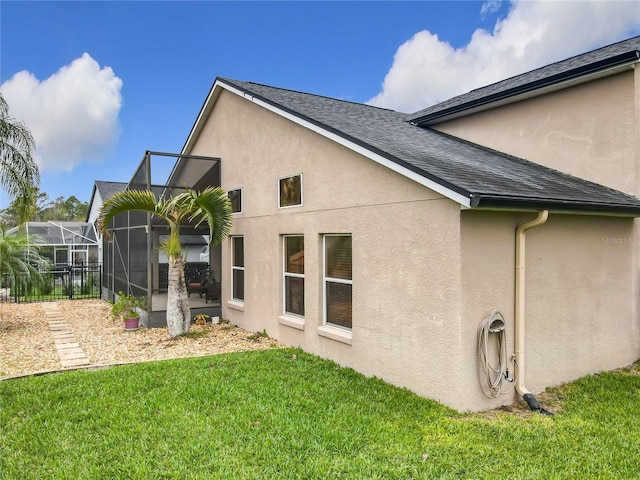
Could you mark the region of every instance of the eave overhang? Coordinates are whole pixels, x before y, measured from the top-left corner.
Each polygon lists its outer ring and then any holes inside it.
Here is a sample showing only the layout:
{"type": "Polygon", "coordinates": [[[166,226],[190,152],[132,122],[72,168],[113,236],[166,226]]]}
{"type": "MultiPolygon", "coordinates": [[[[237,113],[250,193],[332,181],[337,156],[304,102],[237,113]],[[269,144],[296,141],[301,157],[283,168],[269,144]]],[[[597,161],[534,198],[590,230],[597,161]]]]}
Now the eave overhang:
{"type": "Polygon", "coordinates": [[[330,126],[297,112],[246,89],[230,83],[218,77],[214,83],[182,150],[182,155],[188,156],[209,114],[222,91],[230,92],[252,102],[293,122],[311,130],[424,186],[459,204],[462,209],[502,210],[530,211],[544,209],[556,211],[589,214],[639,217],[640,213],[640,201],[629,195],[629,203],[606,203],[595,200],[586,202],[577,200],[546,198],[506,196],[498,194],[479,193],[469,191],[422,170],[394,156],[330,126]]]}
{"type": "Polygon", "coordinates": [[[635,200],[635,204],[609,203],[600,202],[596,201],[586,202],[571,200],[548,198],[514,197],[495,195],[484,195],[472,194],[471,208],[485,210],[496,210],[531,211],[548,210],[557,212],[611,216],[640,217],[640,200],[630,199],[635,200]]]}
{"type": "Polygon", "coordinates": [[[422,115],[416,116],[408,115],[407,120],[411,123],[418,126],[427,125],[433,125],[481,111],[559,90],[597,79],[616,74],[633,68],[640,60],[640,51],[635,50],[625,53],[534,81],[530,82],[487,95],[446,108],[422,115]]]}

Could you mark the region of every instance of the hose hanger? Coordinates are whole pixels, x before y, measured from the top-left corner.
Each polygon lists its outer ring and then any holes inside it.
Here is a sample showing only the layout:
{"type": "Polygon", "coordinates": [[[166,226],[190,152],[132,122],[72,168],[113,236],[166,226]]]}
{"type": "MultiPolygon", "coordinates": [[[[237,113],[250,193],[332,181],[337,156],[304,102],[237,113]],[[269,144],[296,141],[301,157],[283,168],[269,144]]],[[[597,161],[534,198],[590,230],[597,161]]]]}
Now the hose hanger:
{"type": "Polygon", "coordinates": [[[477,335],[478,347],[478,356],[480,368],[480,383],[483,394],[489,398],[496,398],[502,394],[511,392],[514,387],[514,379],[510,376],[509,369],[509,361],[507,353],[506,330],[506,324],[503,314],[496,308],[491,315],[482,321],[478,327],[477,335]],[[496,352],[492,355],[490,352],[490,345],[496,347],[496,352]],[[491,358],[495,359],[492,364],[491,358]],[[495,341],[491,340],[495,337],[495,341]]]}

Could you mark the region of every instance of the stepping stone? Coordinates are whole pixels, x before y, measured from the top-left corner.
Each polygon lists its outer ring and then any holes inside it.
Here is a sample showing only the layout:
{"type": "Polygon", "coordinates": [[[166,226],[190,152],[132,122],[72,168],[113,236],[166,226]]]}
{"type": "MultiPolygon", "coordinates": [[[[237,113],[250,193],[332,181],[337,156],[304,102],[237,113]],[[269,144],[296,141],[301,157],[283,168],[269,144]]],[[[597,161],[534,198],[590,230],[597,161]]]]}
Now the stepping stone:
{"type": "Polygon", "coordinates": [[[65,344],[70,343],[76,343],[77,341],[72,333],[69,335],[53,335],[53,336],[56,346],[65,344]]]}
{"type": "Polygon", "coordinates": [[[87,358],[83,351],[79,350],[81,351],[75,352],[59,352],[60,359],[64,361],[68,360],[83,359],[87,360],[87,358]]]}
{"type": "Polygon", "coordinates": [[[61,360],[61,363],[62,367],[70,367],[83,366],[90,365],[89,361],[86,357],[82,359],[66,360],[61,360]]]}
{"type": "Polygon", "coordinates": [[[50,326],[50,330],[53,332],[72,332],[72,331],[69,326],[64,325],[66,326],[50,326]]]}
{"type": "Polygon", "coordinates": [[[56,303],[53,303],[43,305],[49,328],[51,332],[60,361],[62,368],[83,366],[90,365],[90,361],[85,354],[79,343],[76,339],[71,328],[66,323],[60,314],[56,303]]]}
{"type": "Polygon", "coordinates": [[[54,339],[62,339],[75,338],[72,331],[68,331],[70,332],[52,332],[52,336],[54,339]]]}

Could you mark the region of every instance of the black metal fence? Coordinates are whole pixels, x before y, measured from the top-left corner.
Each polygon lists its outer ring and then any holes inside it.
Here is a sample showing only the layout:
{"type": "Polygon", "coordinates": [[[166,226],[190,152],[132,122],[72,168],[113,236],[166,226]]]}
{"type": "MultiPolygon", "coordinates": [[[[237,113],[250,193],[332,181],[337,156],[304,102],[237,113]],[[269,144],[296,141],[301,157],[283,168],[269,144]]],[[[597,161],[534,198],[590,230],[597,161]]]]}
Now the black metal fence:
{"type": "Polygon", "coordinates": [[[102,284],[102,263],[90,263],[81,265],[59,265],[52,267],[50,271],[41,273],[42,281],[35,281],[24,275],[15,276],[10,274],[3,274],[0,281],[0,302],[11,302],[20,303],[50,301],[66,299],[86,299],[101,298],[102,284]]]}

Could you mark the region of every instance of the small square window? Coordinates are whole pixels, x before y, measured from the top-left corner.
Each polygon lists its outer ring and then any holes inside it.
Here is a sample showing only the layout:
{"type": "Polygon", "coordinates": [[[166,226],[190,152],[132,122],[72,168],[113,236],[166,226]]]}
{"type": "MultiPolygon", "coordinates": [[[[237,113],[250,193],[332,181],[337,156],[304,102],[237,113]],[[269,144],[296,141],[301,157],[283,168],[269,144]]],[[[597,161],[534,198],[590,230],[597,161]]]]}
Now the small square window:
{"type": "Polygon", "coordinates": [[[231,203],[232,209],[232,213],[242,213],[242,189],[236,189],[228,191],[228,196],[231,203]]]}
{"type": "Polygon", "coordinates": [[[282,207],[302,206],[302,174],[292,176],[279,179],[279,206],[282,207]]]}

